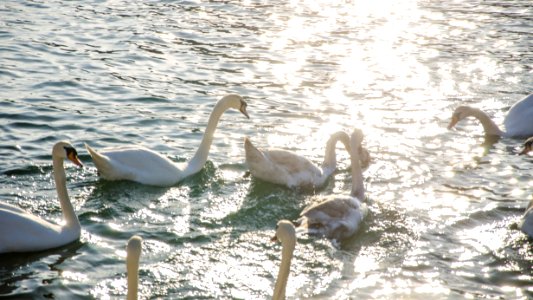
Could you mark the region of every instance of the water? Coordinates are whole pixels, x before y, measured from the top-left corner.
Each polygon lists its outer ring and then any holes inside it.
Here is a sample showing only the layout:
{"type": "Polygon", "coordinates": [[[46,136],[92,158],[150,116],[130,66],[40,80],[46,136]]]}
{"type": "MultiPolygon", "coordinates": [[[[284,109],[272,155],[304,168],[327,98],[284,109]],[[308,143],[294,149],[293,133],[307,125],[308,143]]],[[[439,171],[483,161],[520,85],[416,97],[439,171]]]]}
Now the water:
{"type": "MultiPolygon", "coordinates": [[[[521,299],[533,297],[533,253],[531,240],[508,227],[519,219],[531,195],[533,158],[515,156],[522,140],[504,139],[486,145],[480,124],[473,120],[462,121],[453,132],[445,129],[454,108],[463,103],[484,109],[501,125],[508,107],[532,91],[533,7],[530,1],[270,1],[266,4],[260,1],[69,1],[1,1],[0,6],[0,196],[3,202],[14,204],[56,223],[62,219],[51,175],[51,146],[60,139],[70,140],[87,166],[83,170],[68,164],[68,189],[84,230],[80,241],[62,248],[33,254],[0,256],[0,296],[19,299],[125,298],[125,244],[134,233],[145,239],[140,272],[141,298],[206,299],[263,299],[271,296],[280,260],[280,246],[269,242],[278,219],[294,219],[313,196],[245,177],[243,137],[248,136],[260,147],[271,146],[294,150],[320,164],[326,139],[333,131],[361,128],[374,162],[364,173],[370,212],[360,233],[336,249],[327,240],[299,238],[287,289],[287,298],[340,299],[425,299],[490,298],[521,299]],[[83,144],[88,143],[96,148],[137,143],[163,153],[178,162],[193,156],[215,101],[230,91],[246,97],[251,120],[231,110],[222,117],[206,167],[198,174],[170,188],[150,187],[128,182],[100,181],[83,144]]],[[[317,195],[350,192],[349,157],[339,149],[339,171],[317,195]]]]}

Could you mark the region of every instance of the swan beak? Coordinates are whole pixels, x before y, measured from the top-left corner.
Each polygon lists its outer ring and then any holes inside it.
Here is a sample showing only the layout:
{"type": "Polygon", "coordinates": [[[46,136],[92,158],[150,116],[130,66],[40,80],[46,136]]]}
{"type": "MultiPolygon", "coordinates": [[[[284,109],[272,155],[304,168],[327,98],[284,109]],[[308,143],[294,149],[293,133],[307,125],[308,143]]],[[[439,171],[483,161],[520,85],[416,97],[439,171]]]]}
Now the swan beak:
{"type": "Polygon", "coordinates": [[[76,165],[80,167],[83,167],[83,165],[74,152],[70,152],[72,153],[69,153],[67,157],[71,161],[76,165]]]}
{"type": "Polygon", "coordinates": [[[250,119],[250,118],[246,110],[246,106],[245,105],[241,105],[240,109],[238,110],[249,119],[250,119]]]}
{"type": "Polygon", "coordinates": [[[271,238],[271,242],[277,242],[278,240],[277,235],[275,235],[271,238]]]}
{"type": "Polygon", "coordinates": [[[449,129],[447,130],[449,130],[455,126],[459,120],[459,118],[455,116],[452,116],[452,118],[447,128],[449,129]]]}

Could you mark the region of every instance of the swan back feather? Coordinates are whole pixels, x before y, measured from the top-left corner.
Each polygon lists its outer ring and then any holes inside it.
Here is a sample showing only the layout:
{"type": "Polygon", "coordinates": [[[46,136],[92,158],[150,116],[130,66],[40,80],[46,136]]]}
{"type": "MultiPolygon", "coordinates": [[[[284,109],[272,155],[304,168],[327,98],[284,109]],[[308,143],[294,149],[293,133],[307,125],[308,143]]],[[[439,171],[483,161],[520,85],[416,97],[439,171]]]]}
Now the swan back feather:
{"type": "Polygon", "coordinates": [[[530,94],[521,100],[517,102],[511,107],[506,116],[504,120],[505,132],[505,136],[512,137],[528,137],[533,135],[533,94],[530,94]]]}
{"type": "Polygon", "coordinates": [[[314,165],[310,160],[291,151],[279,149],[260,150],[254,146],[248,138],[245,138],[245,147],[246,162],[250,171],[253,176],[266,181],[290,187],[303,187],[320,185],[325,180],[321,179],[324,175],[321,169],[314,165]]]}
{"type": "Polygon", "coordinates": [[[332,195],[319,202],[309,206],[302,211],[299,219],[295,222],[310,235],[325,237],[329,239],[339,241],[347,238],[353,235],[358,229],[360,224],[367,215],[368,211],[366,204],[362,203],[358,198],[350,196],[336,196],[332,195]]]}

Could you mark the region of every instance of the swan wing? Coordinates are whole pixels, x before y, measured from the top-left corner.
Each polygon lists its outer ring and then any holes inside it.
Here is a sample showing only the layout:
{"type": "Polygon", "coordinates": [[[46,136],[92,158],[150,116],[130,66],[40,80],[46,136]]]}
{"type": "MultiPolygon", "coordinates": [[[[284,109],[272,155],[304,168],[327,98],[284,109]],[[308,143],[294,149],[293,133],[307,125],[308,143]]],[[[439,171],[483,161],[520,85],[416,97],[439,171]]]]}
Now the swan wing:
{"type": "Polygon", "coordinates": [[[245,138],[245,145],[246,161],[249,169],[253,176],[263,180],[291,187],[311,185],[312,186],[321,185],[325,180],[321,170],[306,158],[291,151],[276,149],[260,150],[253,146],[249,140],[245,138]]]}
{"type": "Polygon", "coordinates": [[[351,236],[358,230],[359,225],[367,214],[367,206],[354,197],[348,196],[346,197],[331,197],[321,202],[310,205],[302,211],[299,221],[303,227],[308,229],[308,233],[318,235],[325,236],[331,239],[340,240],[351,236]]]}
{"type": "Polygon", "coordinates": [[[530,95],[515,103],[510,109],[504,120],[505,130],[507,135],[513,137],[528,137],[533,135],[533,94],[530,95]]]}
{"type": "Polygon", "coordinates": [[[79,238],[79,232],[74,231],[69,231],[65,228],[58,226],[31,214],[25,212],[21,212],[0,208],[0,253],[19,252],[24,252],[39,251],[58,247],[74,241],[79,238]]]}
{"type": "Polygon", "coordinates": [[[174,162],[158,153],[143,147],[133,147],[109,149],[98,152],[87,146],[88,151],[91,155],[100,175],[105,179],[110,180],[130,180],[149,185],[164,186],[169,186],[178,182],[182,177],[182,171],[174,162]]]}
{"type": "Polygon", "coordinates": [[[325,180],[322,175],[322,171],[309,160],[306,158],[291,151],[277,149],[273,149],[264,152],[267,159],[273,166],[274,173],[269,176],[274,178],[283,179],[282,183],[290,187],[303,186],[318,186],[323,184],[325,180]]]}

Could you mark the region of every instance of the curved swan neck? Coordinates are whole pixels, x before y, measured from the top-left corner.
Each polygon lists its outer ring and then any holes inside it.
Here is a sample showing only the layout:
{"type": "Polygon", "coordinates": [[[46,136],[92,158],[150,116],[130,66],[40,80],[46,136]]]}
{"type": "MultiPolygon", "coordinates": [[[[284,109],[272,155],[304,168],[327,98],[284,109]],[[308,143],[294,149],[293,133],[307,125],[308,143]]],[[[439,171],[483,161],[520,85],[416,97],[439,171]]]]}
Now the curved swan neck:
{"type": "Polygon", "coordinates": [[[333,172],[336,167],[336,145],[338,141],[341,141],[344,145],[348,152],[350,148],[349,143],[349,135],[341,131],[334,134],[329,138],[327,142],[325,151],[324,160],[322,164],[322,169],[326,170],[327,169],[333,172]]]}
{"type": "Polygon", "coordinates": [[[276,282],[273,296],[272,300],[278,300],[285,299],[285,294],[288,277],[290,272],[290,268],[296,241],[295,238],[291,238],[283,242],[282,245],[282,258],[276,282]]]}
{"type": "Polygon", "coordinates": [[[358,153],[356,145],[351,144],[352,149],[350,157],[351,161],[352,185],[351,195],[358,198],[359,200],[363,201],[365,196],[365,192],[364,188],[362,172],[358,153]]]}
{"type": "Polygon", "coordinates": [[[486,135],[495,135],[500,136],[504,135],[504,132],[499,129],[499,128],[494,122],[486,113],[479,109],[475,108],[471,108],[470,113],[470,115],[478,119],[481,123],[484,129],[486,135]]]}
{"type": "Polygon", "coordinates": [[[73,229],[80,229],[81,227],[78,218],[70,201],[66,185],[66,176],[64,168],[63,159],[57,156],[53,156],[53,170],[55,182],[56,189],[65,222],[67,227],[73,229]]]}
{"type": "Polygon", "coordinates": [[[199,147],[196,152],[192,159],[188,162],[186,170],[186,174],[192,174],[196,173],[202,169],[204,165],[207,160],[208,155],[213,139],[214,133],[216,129],[218,123],[221,116],[229,107],[228,103],[225,101],[218,101],[210,115],[206,129],[199,147]]]}

